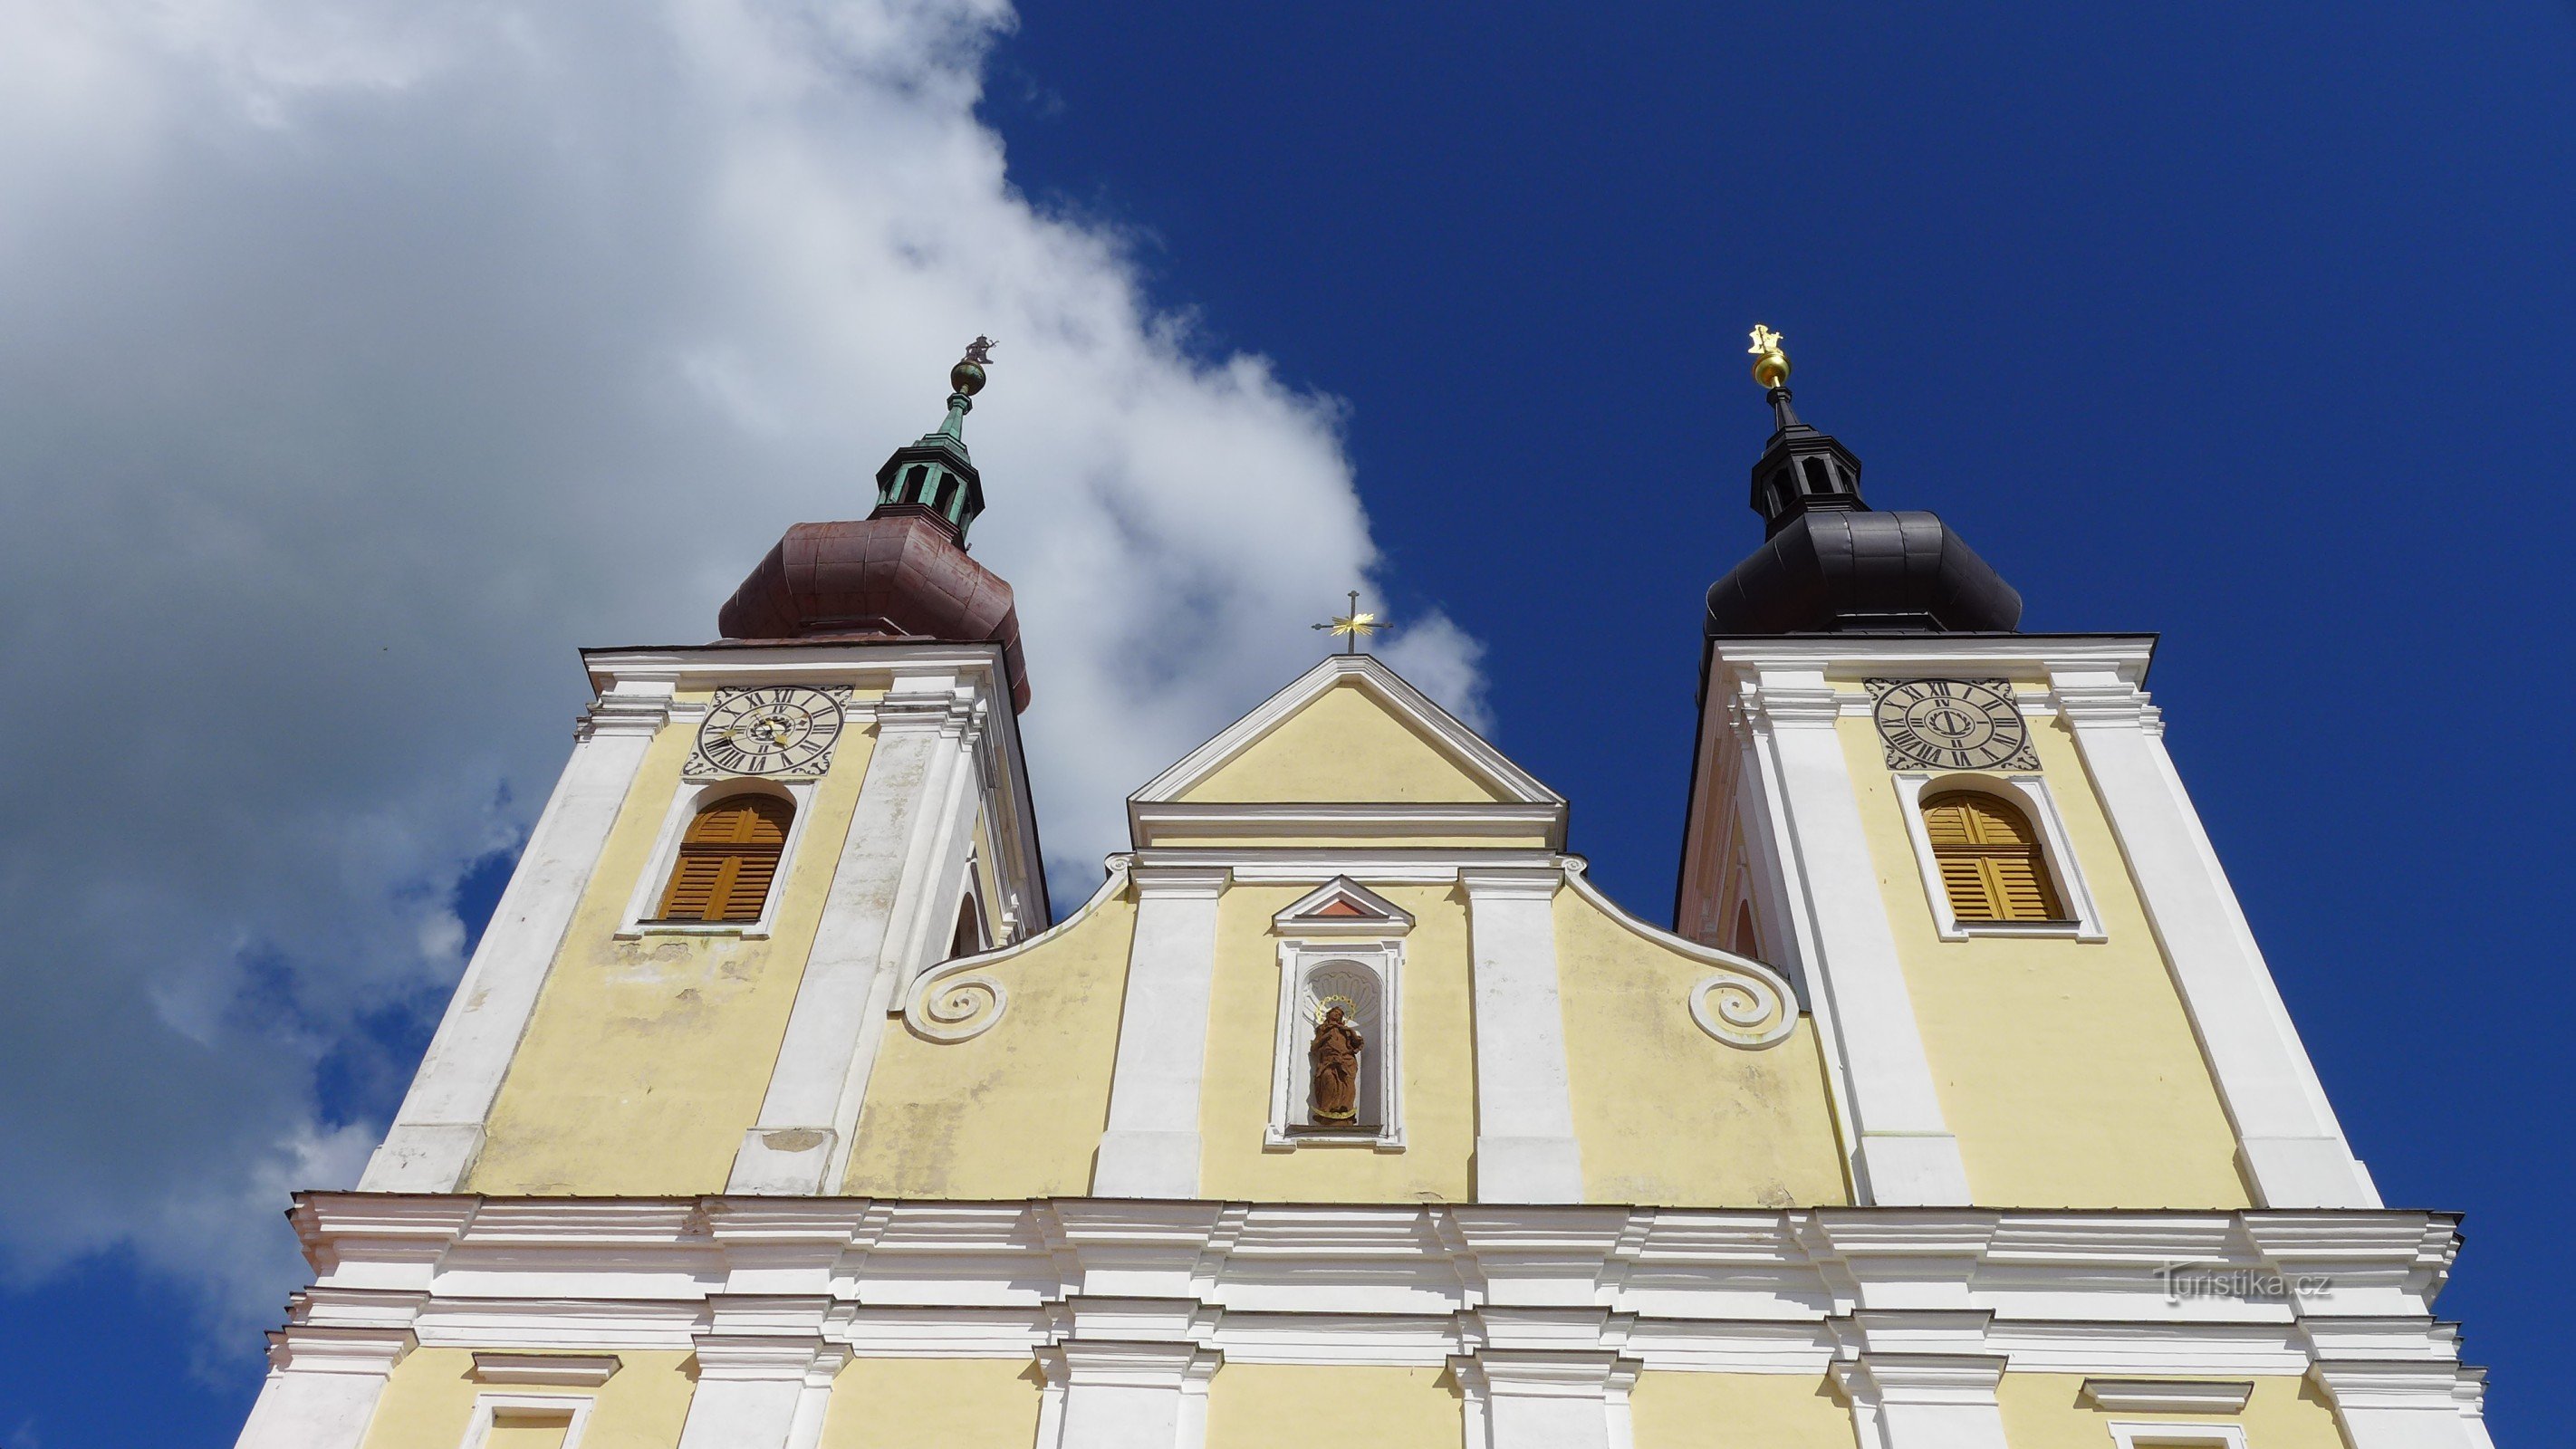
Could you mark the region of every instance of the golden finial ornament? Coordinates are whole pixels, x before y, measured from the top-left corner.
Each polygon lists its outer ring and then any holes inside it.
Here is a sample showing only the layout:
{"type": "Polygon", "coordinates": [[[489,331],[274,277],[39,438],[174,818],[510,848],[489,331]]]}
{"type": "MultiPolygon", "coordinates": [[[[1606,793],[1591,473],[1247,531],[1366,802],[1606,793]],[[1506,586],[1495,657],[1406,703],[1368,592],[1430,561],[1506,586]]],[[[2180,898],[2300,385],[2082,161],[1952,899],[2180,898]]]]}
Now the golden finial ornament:
{"type": "Polygon", "coordinates": [[[1312,625],[1312,629],[1328,631],[1334,637],[1347,639],[1349,643],[1346,652],[1354,655],[1360,652],[1360,644],[1368,636],[1385,627],[1385,623],[1377,614],[1359,611],[1357,607],[1358,591],[1348,592],[1349,612],[1325,622],[1312,625]]]}
{"type": "Polygon", "coordinates": [[[1767,389],[1783,387],[1791,370],[1791,363],[1783,347],[1785,340],[1782,334],[1758,323],[1751,329],[1748,353],[1756,358],[1752,368],[1752,375],[1759,385],[1767,389]]]}
{"type": "Polygon", "coordinates": [[[980,391],[986,382],[985,366],[991,364],[990,349],[998,344],[993,339],[979,334],[975,340],[966,347],[962,360],[951,369],[952,391],[971,398],[980,391]]]}

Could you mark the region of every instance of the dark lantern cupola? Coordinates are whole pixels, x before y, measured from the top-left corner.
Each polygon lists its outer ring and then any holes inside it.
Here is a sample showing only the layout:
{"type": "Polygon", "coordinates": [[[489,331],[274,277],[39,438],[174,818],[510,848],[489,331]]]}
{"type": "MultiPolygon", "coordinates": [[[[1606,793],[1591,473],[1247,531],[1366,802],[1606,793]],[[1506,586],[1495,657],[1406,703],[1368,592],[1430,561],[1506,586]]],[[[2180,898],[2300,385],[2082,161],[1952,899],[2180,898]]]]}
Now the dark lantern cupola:
{"type": "Polygon", "coordinates": [[[992,340],[979,336],[952,371],[947,415],[937,429],[896,450],[876,473],[876,504],[866,520],[793,524],[719,611],[721,636],[738,641],[873,637],[999,644],[1015,709],[1026,709],[1030,696],[1012,591],[1006,582],[966,554],[966,532],[986,506],[979,474],[962,439],[963,421],[985,383],[992,340]]]}
{"type": "Polygon", "coordinates": [[[1706,636],[1842,632],[2011,632],[2021,616],[2021,596],[1935,515],[1925,511],[1871,510],[1860,492],[1861,461],[1839,441],[1800,420],[1785,382],[1791,368],[1779,334],[1759,325],[1753,330],[1754,378],[1766,388],[1776,427],[1751,474],[1751,505],[1766,521],[1766,541],[1708,591],[1706,636]]]}

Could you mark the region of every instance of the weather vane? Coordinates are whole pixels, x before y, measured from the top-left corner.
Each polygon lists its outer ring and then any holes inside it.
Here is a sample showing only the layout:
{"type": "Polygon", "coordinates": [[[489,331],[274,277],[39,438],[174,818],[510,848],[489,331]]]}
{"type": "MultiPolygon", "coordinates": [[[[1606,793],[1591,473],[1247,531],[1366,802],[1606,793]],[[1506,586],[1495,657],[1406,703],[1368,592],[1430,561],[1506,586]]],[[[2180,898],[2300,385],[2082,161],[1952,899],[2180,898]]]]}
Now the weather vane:
{"type": "Polygon", "coordinates": [[[1766,388],[1778,388],[1784,386],[1791,369],[1790,361],[1783,348],[1785,340],[1782,334],[1758,323],[1751,329],[1748,353],[1756,358],[1752,371],[1755,381],[1766,388]]]}
{"type": "Polygon", "coordinates": [[[1364,638],[1386,626],[1377,614],[1359,611],[1357,607],[1358,590],[1348,592],[1349,613],[1334,618],[1327,622],[1311,625],[1312,629],[1329,631],[1332,636],[1349,639],[1347,653],[1356,655],[1364,638]]]}

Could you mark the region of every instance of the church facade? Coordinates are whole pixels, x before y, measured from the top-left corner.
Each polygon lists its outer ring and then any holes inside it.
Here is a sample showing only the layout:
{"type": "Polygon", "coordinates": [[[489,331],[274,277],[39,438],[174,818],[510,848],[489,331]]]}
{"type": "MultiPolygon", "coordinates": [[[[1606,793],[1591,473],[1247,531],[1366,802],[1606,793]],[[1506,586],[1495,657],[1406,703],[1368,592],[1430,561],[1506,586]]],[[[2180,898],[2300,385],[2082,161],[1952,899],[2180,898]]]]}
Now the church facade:
{"type": "Polygon", "coordinates": [[[795,525],[723,608],[716,644],[586,651],[594,704],[417,1077],[357,1190],[301,1193],[290,1214],[316,1276],[290,1303],[243,1449],[1682,1449],[2488,1449],[2476,1371],[2432,1308],[2460,1241],[2452,1214],[2387,1207],[2345,1139],[2161,738],[2148,636],[2021,634],[2019,596],[1936,516],[1866,505],[1856,455],[1795,415],[1776,334],[1755,334],[1776,427],[1750,478],[1766,541],[1710,590],[1688,814],[1670,929],[1609,900],[1566,846],[1567,802],[1366,652],[1331,655],[1132,795],[1128,839],[1086,901],[1050,902],[1016,721],[1032,695],[1009,587],[965,552],[985,494],[962,434],[988,358],[971,348],[941,427],[888,459],[867,520],[795,525]]]}

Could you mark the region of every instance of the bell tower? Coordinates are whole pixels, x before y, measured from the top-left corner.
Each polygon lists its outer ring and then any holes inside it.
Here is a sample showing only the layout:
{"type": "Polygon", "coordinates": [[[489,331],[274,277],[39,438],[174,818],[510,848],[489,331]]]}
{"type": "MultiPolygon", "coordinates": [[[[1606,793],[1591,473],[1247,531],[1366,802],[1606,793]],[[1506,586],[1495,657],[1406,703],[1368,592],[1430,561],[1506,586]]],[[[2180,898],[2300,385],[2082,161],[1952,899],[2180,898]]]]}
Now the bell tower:
{"type": "Polygon", "coordinates": [[[918,972],[952,955],[1012,943],[1046,927],[1050,916],[1016,720],[1031,698],[1011,586],[966,553],[966,533],[986,504],[962,425],[985,381],[991,341],[980,337],[951,372],[946,420],[878,469],[876,505],[865,520],[793,524],[720,610],[718,640],[699,647],[584,650],[595,699],[578,726],[574,750],[363,1186],[376,1191],[619,1194],[834,1192],[886,1019],[918,972]]]}
{"type": "Polygon", "coordinates": [[[2021,596],[1934,513],[1874,510],[1860,495],[1858,456],[1793,412],[1781,337],[1757,327],[1751,350],[1776,426],[1752,471],[1752,503],[1767,537],[1709,590],[1703,629],[1701,719],[1677,898],[1679,932],[1786,968],[1811,1001],[1847,1103],[1843,1146],[1865,1201],[1881,1204],[2377,1206],[2377,1194],[2346,1142],[2162,742],[2164,719],[2143,689],[2153,636],[2020,633],[2021,596]],[[2035,1101],[2095,1103],[2100,1114],[2047,1129],[2027,1107],[2035,1101]]]}

